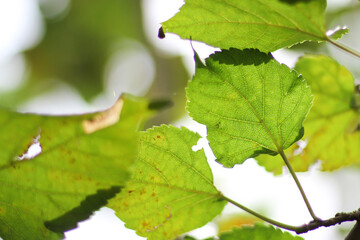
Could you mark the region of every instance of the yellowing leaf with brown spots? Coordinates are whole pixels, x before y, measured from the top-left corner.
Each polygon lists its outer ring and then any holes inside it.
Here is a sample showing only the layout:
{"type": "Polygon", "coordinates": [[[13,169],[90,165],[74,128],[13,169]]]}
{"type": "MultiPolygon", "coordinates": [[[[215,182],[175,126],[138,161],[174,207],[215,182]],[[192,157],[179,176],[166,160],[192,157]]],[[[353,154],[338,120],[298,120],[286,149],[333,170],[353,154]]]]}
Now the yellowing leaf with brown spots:
{"type": "Polygon", "coordinates": [[[133,169],[132,176],[127,185],[115,198],[111,200],[109,206],[115,210],[120,219],[125,222],[127,227],[136,230],[138,235],[146,237],[153,240],[172,239],[179,235],[202,226],[211,220],[221,212],[226,203],[219,198],[219,191],[214,187],[212,173],[202,149],[194,153],[191,146],[196,145],[200,136],[184,128],[179,129],[171,126],[162,125],[141,134],[139,154],[133,169]]]}
{"type": "Polygon", "coordinates": [[[125,96],[117,102],[114,106],[105,112],[78,116],[66,116],[58,117],[16,113],[0,109],[0,236],[4,239],[19,240],[60,239],[64,238],[62,232],[75,227],[78,221],[88,218],[91,213],[106,204],[107,200],[115,195],[128,178],[128,169],[131,165],[136,153],[137,130],[149,115],[148,102],[144,100],[136,100],[125,96]],[[42,149],[32,156],[28,147],[35,144],[42,149]],[[107,121],[115,118],[119,121],[107,121]],[[92,126],[91,131],[85,127],[92,126]]]}

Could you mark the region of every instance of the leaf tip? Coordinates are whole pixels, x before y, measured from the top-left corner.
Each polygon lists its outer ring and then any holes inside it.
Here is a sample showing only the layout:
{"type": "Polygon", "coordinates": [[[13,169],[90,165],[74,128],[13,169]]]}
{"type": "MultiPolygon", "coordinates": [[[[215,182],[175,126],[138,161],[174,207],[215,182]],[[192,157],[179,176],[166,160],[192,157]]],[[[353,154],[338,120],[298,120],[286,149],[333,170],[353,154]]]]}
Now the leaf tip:
{"type": "Polygon", "coordinates": [[[205,66],[205,65],[201,60],[198,54],[195,50],[192,43],[192,39],[190,36],[190,44],[194,54],[195,67],[196,69],[199,68],[204,68],[205,66]]]}

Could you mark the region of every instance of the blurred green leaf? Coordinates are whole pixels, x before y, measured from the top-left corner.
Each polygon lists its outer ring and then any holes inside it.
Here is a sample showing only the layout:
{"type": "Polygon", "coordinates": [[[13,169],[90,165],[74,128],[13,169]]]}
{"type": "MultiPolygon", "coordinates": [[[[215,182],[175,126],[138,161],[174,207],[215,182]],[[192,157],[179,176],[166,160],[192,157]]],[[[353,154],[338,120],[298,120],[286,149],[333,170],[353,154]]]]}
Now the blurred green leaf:
{"type": "Polygon", "coordinates": [[[137,151],[137,131],[151,114],[148,108],[148,102],[144,100],[137,100],[127,96],[122,98],[109,110],[99,113],[66,117],[42,116],[31,114],[23,114],[0,110],[0,178],[2,183],[0,187],[0,237],[13,240],[22,239],[59,239],[63,237],[61,233],[56,234],[46,229],[44,221],[50,229],[60,232],[75,227],[77,221],[85,219],[104,202],[118,191],[128,178],[128,170],[132,163],[137,151]],[[41,145],[41,153],[32,158],[27,153],[30,146],[37,143],[41,145]]]}
{"type": "MultiPolygon", "coordinates": [[[[220,234],[219,238],[215,238],[221,240],[304,240],[301,236],[293,236],[288,232],[284,232],[280,229],[276,229],[272,226],[267,226],[256,222],[254,226],[244,226],[240,228],[233,228],[232,231],[220,234]]],[[[196,238],[190,237],[185,237],[184,240],[197,240],[196,238]]],[[[213,238],[207,238],[206,240],[216,240],[213,238]]]]}
{"type": "Polygon", "coordinates": [[[187,0],[185,4],[175,16],[169,20],[163,23],[164,31],[178,34],[181,38],[201,41],[213,46],[225,49],[232,47],[241,49],[248,48],[255,48],[265,52],[269,52],[301,42],[306,41],[324,41],[327,39],[324,26],[324,13],[326,5],[326,0],[300,0],[293,1],[269,0],[259,0],[255,2],[252,0],[244,0],[240,1],[234,0],[223,1],[215,0],[187,0]]]}
{"type": "MultiPolygon", "coordinates": [[[[360,106],[359,95],[356,90],[354,84],[354,78],[348,70],[329,57],[318,55],[307,55],[299,60],[295,68],[300,72],[310,85],[315,98],[313,107],[304,123],[305,133],[304,138],[307,142],[306,148],[294,155],[294,148],[287,152],[289,160],[296,163],[293,167],[297,171],[305,171],[318,160],[321,160],[321,166],[322,170],[329,171],[360,162],[360,141],[359,120],[360,116],[359,111],[360,106]]],[[[271,169],[277,172],[281,171],[283,163],[268,156],[268,162],[278,163],[279,164],[271,169]]],[[[262,164],[269,168],[268,164],[264,160],[262,164]]]]}
{"type": "Polygon", "coordinates": [[[297,236],[293,236],[289,233],[288,232],[284,232],[271,226],[267,226],[258,223],[254,225],[256,226],[245,226],[239,229],[235,228],[231,232],[220,235],[220,240],[251,240],[249,239],[256,240],[305,240],[301,237],[297,236]]]}
{"type": "Polygon", "coordinates": [[[232,167],[236,164],[242,164],[246,159],[263,154],[275,155],[286,149],[303,136],[302,123],[311,106],[312,100],[311,92],[306,83],[296,72],[292,71],[286,66],[279,63],[270,55],[251,49],[240,50],[236,49],[218,51],[206,60],[206,66],[198,64],[195,75],[187,89],[188,102],[187,106],[191,116],[197,121],[207,126],[209,143],[218,161],[226,167],[232,167]]]}
{"type": "Polygon", "coordinates": [[[339,65],[335,60],[325,56],[307,56],[300,59],[295,68],[300,72],[309,83],[315,96],[314,105],[309,114],[305,122],[306,133],[304,137],[308,140],[307,146],[299,156],[307,162],[308,159],[314,162],[319,159],[322,163],[322,170],[333,170],[360,161],[360,132],[358,131],[359,123],[359,109],[360,105],[356,98],[359,94],[355,92],[354,79],[350,72],[343,66],[339,65]]]}
{"type": "MultiPolygon", "coordinates": [[[[300,151],[300,146],[297,144],[293,144],[293,145],[284,151],[293,169],[297,172],[304,172],[308,171],[310,165],[311,165],[315,162],[308,160],[310,159],[302,159],[298,157],[297,156],[301,150],[300,151]]],[[[271,172],[275,175],[279,175],[283,173],[284,161],[280,155],[273,156],[265,155],[261,155],[257,157],[256,158],[256,159],[259,165],[265,167],[266,171],[271,172]]],[[[306,128],[305,131],[306,133],[306,128]]]]}
{"type": "Polygon", "coordinates": [[[213,178],[211,170],[208,164],[203,150],[194,152],[191,147],[196,145],[200,136],[183,127],[180,129],[170,126],[163,125],[143,132],[140,141],[139,154],[130,179],[124,189],[114,198],[110,201],[109,206],[115,210],[120,219],[126,223],[126,227],[136,230],[137,234],[152,240],[172,239],[181,234],[205,225],[221,212],[227,202],[219,199],[219,192],[213,184],[213,178]]]}
{"type": "Polygon", "coordinates": [[[155,58],[157,65],[157,75],[152,86],[147,95],[148,99],[165,99],[172,102],[171,107],[170,105],[154,117],[147,125],[147,127],[151,127],[155,125],[161,125],[159,124],[169,123],[182,117],[185,115],[185,110],[184,106],[186,102],[185,92],[185,88],[189,79],[189,74],[183,63],[183,59],[180,57],[175,57],[171,58],[165,57],[161,57],[160,55],[156,55],[155,58]]]}

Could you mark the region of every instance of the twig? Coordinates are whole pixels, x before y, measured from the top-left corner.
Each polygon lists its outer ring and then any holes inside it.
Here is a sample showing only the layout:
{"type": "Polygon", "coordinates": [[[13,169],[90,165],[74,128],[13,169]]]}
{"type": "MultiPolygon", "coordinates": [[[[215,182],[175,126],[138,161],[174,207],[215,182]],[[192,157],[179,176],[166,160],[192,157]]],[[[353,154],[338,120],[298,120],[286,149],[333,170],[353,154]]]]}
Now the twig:
{"type": "Polygon", "coordinates": [[[267,217],[248,208],[221,194],[220,193],[220,198],[236,206],[254,216],[266,222],[278,227],[289,230],[293,231],[297,231],[297,227],[296,226],[288,225],[284,223],[282,223],[267,217]]]}
{"type": "MultiPolygon", "coordinates": [[[[321,227],[328,227],[343,223],[344,222],[352,221],[356,221],[360,222],[360,209],[352,212],[346,213],[342,212],[335,215],[335,217],[325,220],[314,220],[308,223],[309,224],[304,224],[300,226],[294,226],[282,223],[267,217],[256,212],[225,196],[220,193],[218,198],[225,200],[230,203],[234,205],[256,217],[264,221],[280,228],[281,228],[296,232],[298,234],[306,233],[306,232],[314,230],[321,227]]],[[[360,234],[360,224],[356,224],[352,232],[357,230],[356,234],[360,234]]],[[[352,240],[352,238],[348,238],[350,239],[345,240],[352,240]]]]}
{"type": "Polygon", "coordinates": [[[335,217],[325,220],[311,221],[310,223],[300,226],[294,231],[298,234],[305,233],[312,230],[316,229],[320,227],[327,227],[343,223],[343,222],[352,221],[356,221],[360,220],[360,209],[357,210],[349,213],[345,213],[341,212],[336,214],[335,217]]]}
{"type": "Polygon", "coordinates": [[[346,46],[345,45],[338,42],[331,40],[333,39],[327,38],[326,40],[330,43],[346,52],[353,55],[354,56],[358,58],[360,58],[360,53],[346,46]]]}
{"type": "Polygon", "coordinates": [[[306,205],[310,214],[313,218],[315,222],[321,221],[321,219],[316,216],[311,206],[301,185],[301,184],[296,175],[295,172],[292,167],[286,156],[286,155],[282,149],[280,152],[280,154],[284,161],[294,180],[299,190],[306,205]]]}

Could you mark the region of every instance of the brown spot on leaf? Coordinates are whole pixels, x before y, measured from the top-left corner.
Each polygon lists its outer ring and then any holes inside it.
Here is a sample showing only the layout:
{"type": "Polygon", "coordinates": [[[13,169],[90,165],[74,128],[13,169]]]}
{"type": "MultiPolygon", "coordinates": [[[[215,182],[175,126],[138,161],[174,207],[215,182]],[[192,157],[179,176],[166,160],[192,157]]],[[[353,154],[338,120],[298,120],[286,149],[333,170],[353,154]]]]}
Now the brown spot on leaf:
{"type": "Polygon", "coordinates": [[[152,193],[151,195],[152,197],[156,196],[156,193],[152,193]]]}
{"type": "Polygon", "coordinates": [[[113,125],[118,122],[120,118],[120,114],[123,107],[124,102],[123,98],[119,98],[117,102],[109,109],[96,115],[90,120],[85,120],[82,122],[82,126],[85,133],[90,134],[97,131],[108,127],[113,125]]]}
{"type": "Polygon", "coordinates": [[[161,136],[159,135],[156,136],[158,137],[156,138],[161,139],[161,136]]]}
{"type": "Polygon", "coordinates": [[[141,223],[144,228],[148,228],[146,227],[150,226],[150,223],[146,222],[147,221],[142,221],[142,223],[141,223]]]}
{"type": "Polygon", "coordinates": [[[81,181],[82,177],[81,175],[77,175],[73,178],[75,178],[75,180],[79,181],[80,179],[81,181]]]}

